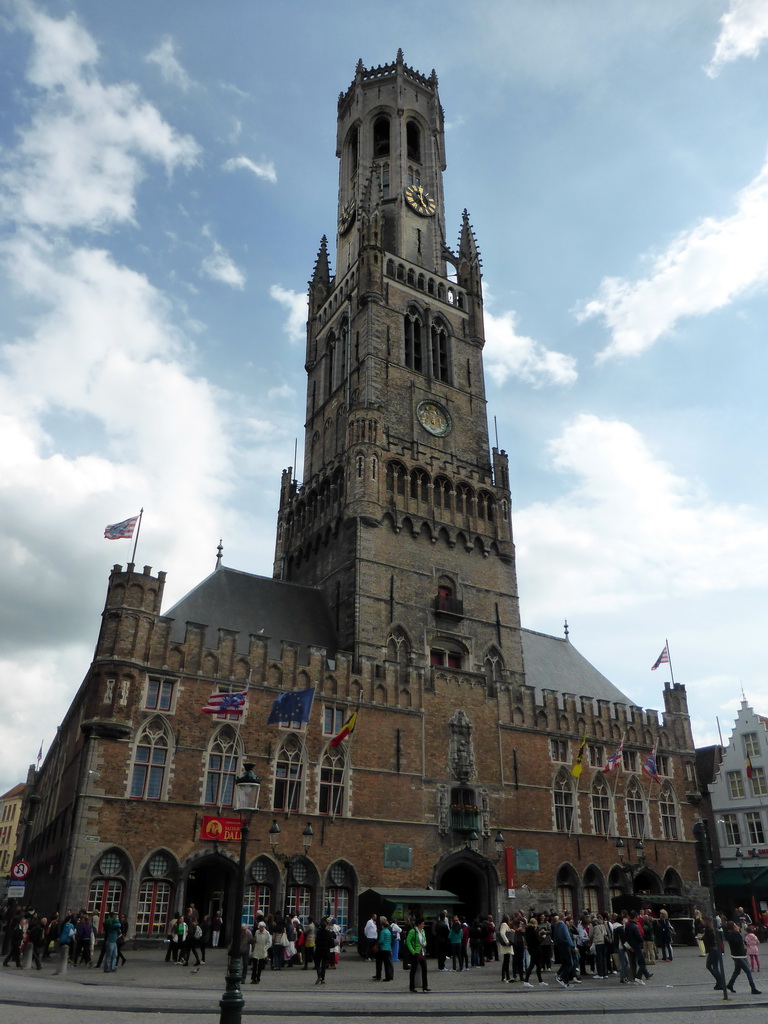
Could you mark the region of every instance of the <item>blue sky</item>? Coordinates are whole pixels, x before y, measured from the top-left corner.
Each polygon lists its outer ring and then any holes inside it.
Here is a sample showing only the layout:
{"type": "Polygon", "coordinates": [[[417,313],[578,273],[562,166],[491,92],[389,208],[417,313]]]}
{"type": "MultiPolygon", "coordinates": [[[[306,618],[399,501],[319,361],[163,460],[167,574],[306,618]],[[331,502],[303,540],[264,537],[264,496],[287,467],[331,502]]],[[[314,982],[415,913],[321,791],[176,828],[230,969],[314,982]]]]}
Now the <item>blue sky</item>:
{"type": "Polygon", "coordinates": [[[717,716],[727,734],[743,693],[760,713],[768,711],[764,646],[768,549],[765,392],[768,259],[768,4],[763,0],[514,0],[467,3],[371,3],[229,0],[17,2],[0,15],[0,402],[0,792],[12,787],[51,739],[92,658],[109,568],[130,558],[130,542],[103,540],[103,527],[146,508],[136,562],[168,571],[166,607],[212,570],[220,536],[226,565],[271,575],[279,479],[304,431],[304,294],[321,236],[334,236],[336,213],[335,111],[360,57],[367,67],[393,60],[399,46],[412,68],[438,74],[447,127],[446,217],[453,245],[466,206],[483,255],[487,321],[486,368],[489,418],[510,458],[523,624],[558,636],[567,617],[572,643],[640,706],[660,708],[665,672],[649,670],[668,636],[676,680],[687,684],[697,742],[715,742],[717,716]]]}

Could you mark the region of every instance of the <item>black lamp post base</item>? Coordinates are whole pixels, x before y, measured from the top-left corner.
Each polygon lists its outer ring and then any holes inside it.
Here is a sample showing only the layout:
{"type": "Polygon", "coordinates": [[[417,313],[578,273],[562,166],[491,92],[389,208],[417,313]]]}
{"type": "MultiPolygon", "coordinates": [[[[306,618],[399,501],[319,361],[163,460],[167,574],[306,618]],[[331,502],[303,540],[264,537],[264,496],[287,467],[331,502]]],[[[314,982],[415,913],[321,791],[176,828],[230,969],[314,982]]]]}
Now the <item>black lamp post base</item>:
{"type": "Polygon", "coordinates": [[[235,956],[230,953],[228,960],[228,970],[225,980],[225,991],[220,1001],[220,1024],[241,1024],[242,1011],[244,1006],[244,1001],[240,986],[242,974],[242,956],[235,956]]]}

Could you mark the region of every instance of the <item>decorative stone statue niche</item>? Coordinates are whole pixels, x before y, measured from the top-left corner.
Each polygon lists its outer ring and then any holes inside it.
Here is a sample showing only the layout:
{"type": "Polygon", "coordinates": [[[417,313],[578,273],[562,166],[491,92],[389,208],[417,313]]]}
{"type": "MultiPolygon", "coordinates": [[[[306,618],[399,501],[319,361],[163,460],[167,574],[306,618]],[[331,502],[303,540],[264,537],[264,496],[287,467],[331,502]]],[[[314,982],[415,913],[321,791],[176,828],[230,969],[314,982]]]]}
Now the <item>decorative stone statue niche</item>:
{"type": "Polygon", "coordinates": [[[472,742],[472,724],[465,712],[457,709],[449,724],[450,735],[449,742],[449,768],[455,779],[461,782],[468,782],[476,775],[474,754],[472,742]]]}

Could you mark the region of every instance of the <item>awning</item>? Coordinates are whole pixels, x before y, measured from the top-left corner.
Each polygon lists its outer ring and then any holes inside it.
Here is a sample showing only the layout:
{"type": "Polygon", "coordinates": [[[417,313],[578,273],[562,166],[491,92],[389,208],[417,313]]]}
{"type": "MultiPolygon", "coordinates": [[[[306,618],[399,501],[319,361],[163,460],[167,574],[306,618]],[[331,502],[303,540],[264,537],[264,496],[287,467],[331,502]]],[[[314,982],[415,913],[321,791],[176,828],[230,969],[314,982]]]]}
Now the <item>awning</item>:
{"type": "Polygon", "coordinates": [[[718,868],[715,872],[714,884],[715,888],[728,888],[739,889],[743,891],[751,891],[753,895],[757,895],[756,889],[768,891],[768,867],[754,869],[750,871],[744,868],[718,868]]]}
{"type": "Polygon", "coordinates": [[[361,901],[377,897],[383,901],[395,904],[402,904],[428,906],[450,906],[462,903],[461,899],[455,894],[447,890],[431,889],[377,889],[369,888],[360,894],[361,901]]]}

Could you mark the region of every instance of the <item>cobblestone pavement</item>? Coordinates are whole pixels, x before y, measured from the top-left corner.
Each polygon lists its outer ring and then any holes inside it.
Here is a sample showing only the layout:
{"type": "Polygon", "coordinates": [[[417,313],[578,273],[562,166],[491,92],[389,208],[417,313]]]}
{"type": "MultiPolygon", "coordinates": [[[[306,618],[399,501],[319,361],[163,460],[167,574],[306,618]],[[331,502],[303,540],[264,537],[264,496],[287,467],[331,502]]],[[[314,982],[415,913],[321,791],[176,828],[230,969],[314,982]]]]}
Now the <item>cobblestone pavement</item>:
{"type": "MultiPolygon", "coordinates": [[[[653,978],[645,987],[620,985],[615,978],[603,981],[588,978],[568,992],[556,984],[552,974],[544,975],[550,986],[502,985],[497,963],[462,973],[438,973],[434,959],[429,962],[429,993],[410,994],[407,974],[396,964],[394,983],[377,983],[372,980],[373,966],[352,953],[345,953],[337,970],[328,972],[325,986],[315,986],[315,973],[295,968],[265,972],[261,986],[243,985],[245,1023],[257,1016],[266,1023],[290,1016],[311,1024],[341,1017],[349,1024],[374,1018],[437,1019],[448,1024],[471,1018],[483,1021],[510,1016],[533,1016],[542,1022],[567,1017],[570,1024],[593,1021],[595,1017],[663,1013],[665,1024],[688,1024],[715,1021],[743,1024],[768,1010],[768,975],[765,971],[765,995],[752,996],[742,976],[737,983],[737,995],[727,1002],[713,988],[697,949],[677,949],[675,963],[652,966],[653,978]]],[[[37,970],[0,969],[0,1024],[52,1024],[137,1024],[146,1020],[166,1024],[178,1022],[181,1015],[194,1017],[194,1024],[219,1024],[219,1001],[224,988],[226,953],[222,950],[208,950],[207,963],[197,971],[164,962],[162,951],[152,952],[127,952],[128,963],[112,975],[83,967],[70,969],[65,979],[53,977],[53,963],[37,970]]]]}

